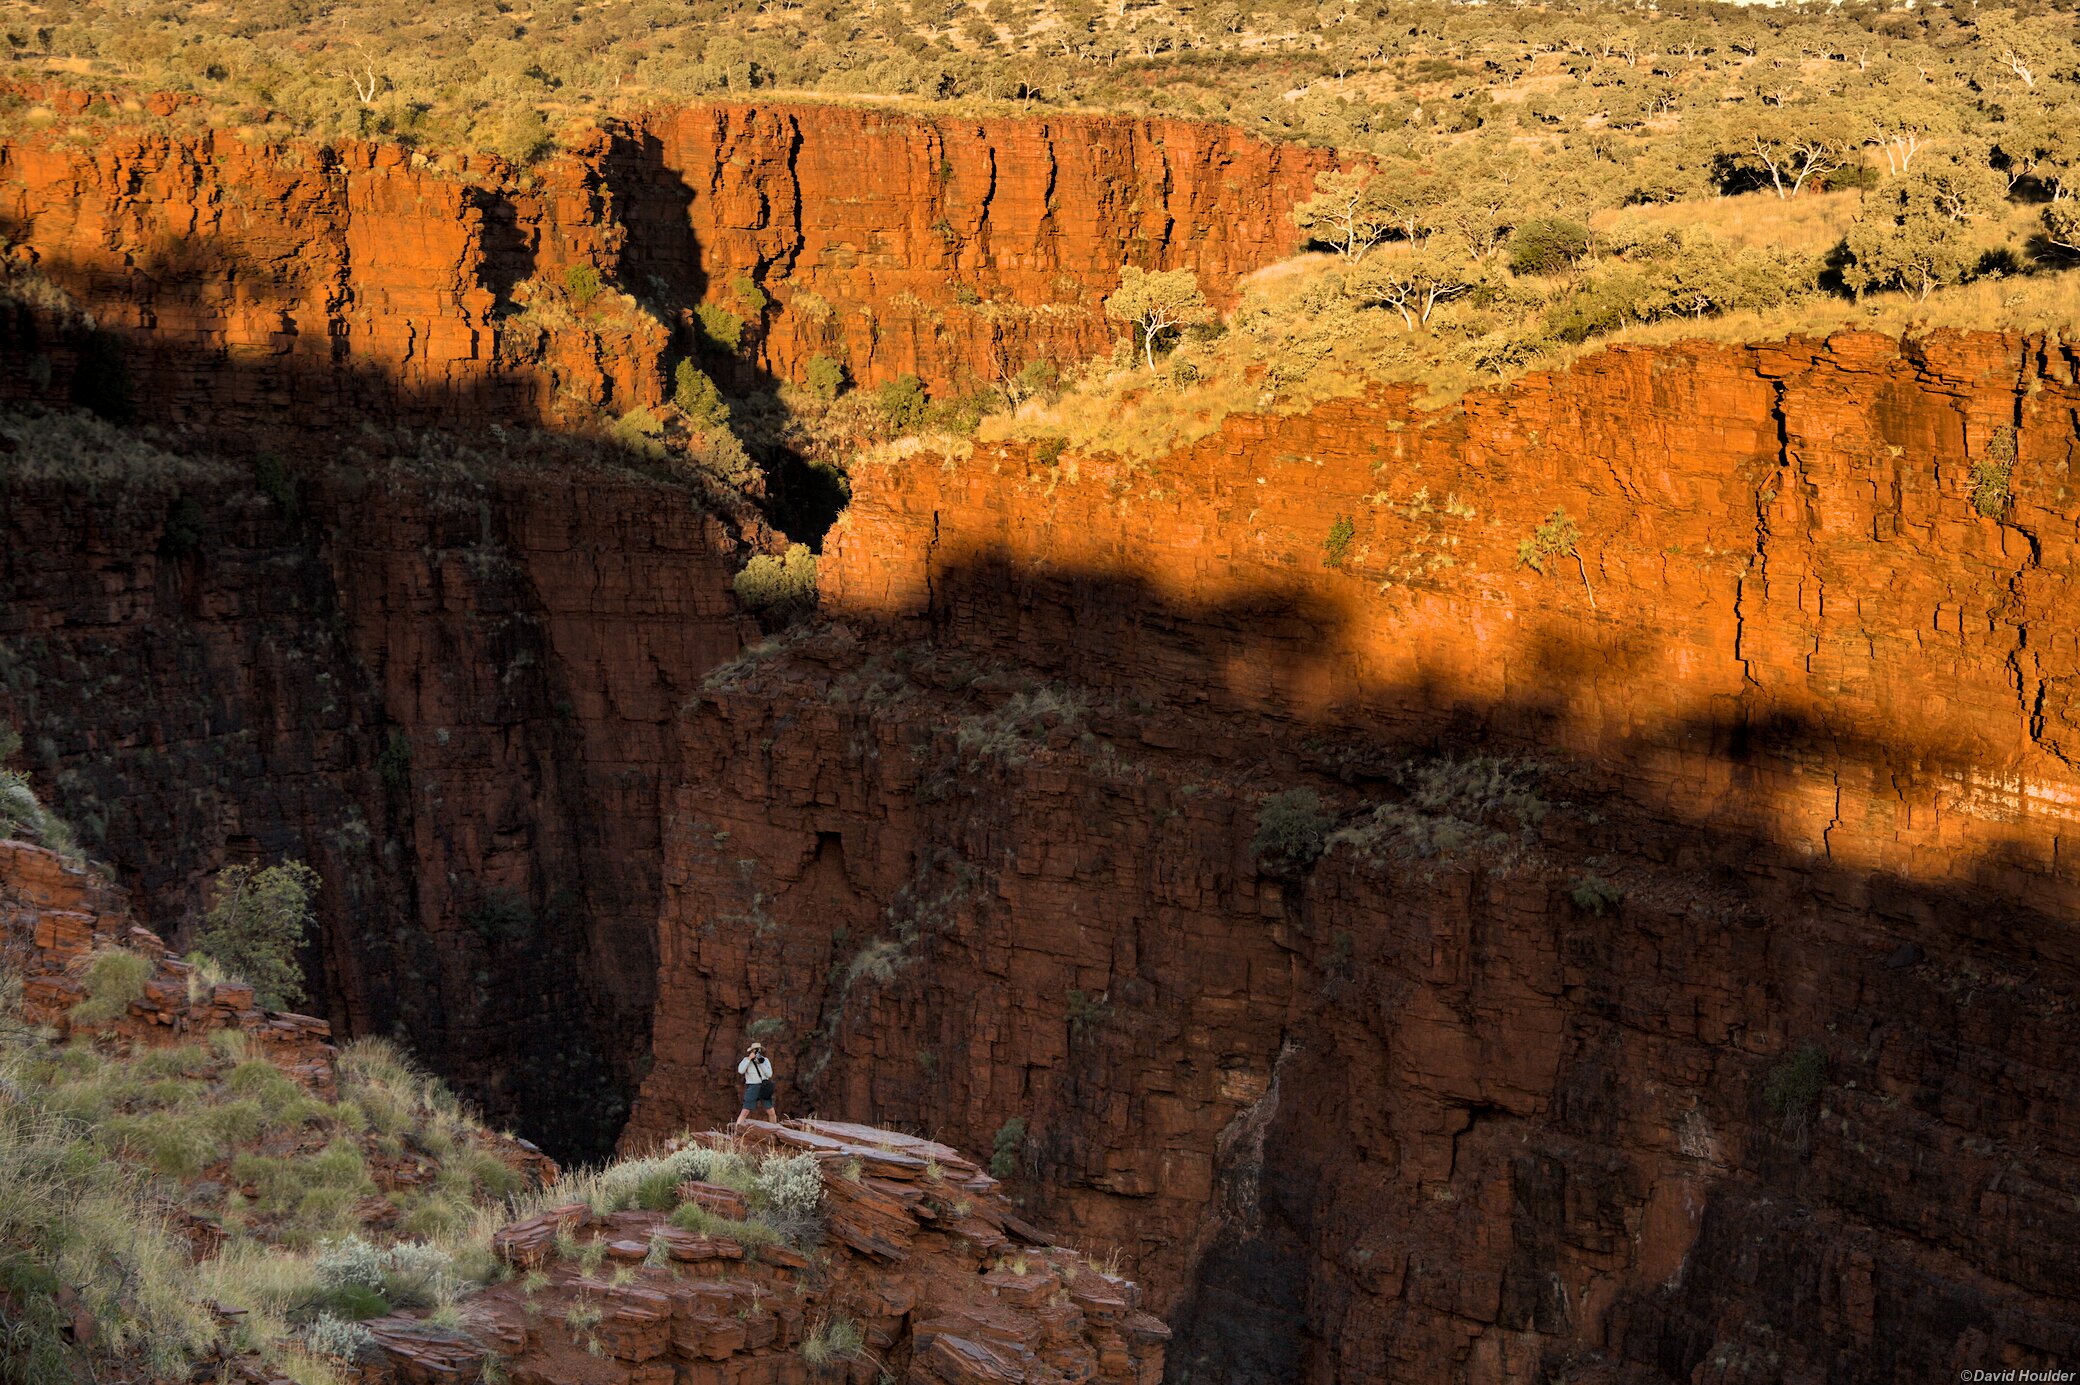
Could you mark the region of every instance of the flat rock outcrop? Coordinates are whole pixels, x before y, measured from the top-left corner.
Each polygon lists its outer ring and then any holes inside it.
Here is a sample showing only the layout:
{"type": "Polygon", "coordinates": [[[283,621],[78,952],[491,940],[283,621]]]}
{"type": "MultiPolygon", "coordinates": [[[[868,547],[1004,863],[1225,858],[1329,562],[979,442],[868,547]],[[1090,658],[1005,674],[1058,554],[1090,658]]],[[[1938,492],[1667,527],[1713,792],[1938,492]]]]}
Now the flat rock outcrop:
{"type": "Polygon", "coordinates": [[[687,1232],[658,1212],[593,1213],[583,1202],[557,1207],[499,1231],[493,1247],[525,1279],[474,1294],[463,1303],[460,1326],[437,1327],[409,1314],[369,1322],[388,1378],[417,1384],[480,1380],[487,1348],[516,1385],[628,1382],[720,1385],[724,1382],[903,1381],[911,1385],[1152,1385],[1161,1380],[1169,1328],[1140,1308],[1140,1289],[1073,1250],[1053,1245],[1018,1216],[991,1177],[951,1147],[894,1131],[810,1121],[694,1137],[712,1148],[771,1145],[814,1153],[822,1178],[821,1233],[805,1250],[687,1232]]]}

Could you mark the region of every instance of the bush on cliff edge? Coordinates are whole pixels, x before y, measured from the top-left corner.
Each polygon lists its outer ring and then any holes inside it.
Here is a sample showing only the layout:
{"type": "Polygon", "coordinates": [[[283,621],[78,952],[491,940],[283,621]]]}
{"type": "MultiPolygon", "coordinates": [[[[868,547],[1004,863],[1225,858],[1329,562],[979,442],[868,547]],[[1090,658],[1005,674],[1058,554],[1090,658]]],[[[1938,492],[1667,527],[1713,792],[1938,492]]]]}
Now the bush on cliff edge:
{"type": "Polygon", "coordinates": [[[284,1009],[303,1002],[306,994],[297,954],[313,921],[312,902],[321,881],[316,871],[301,862],[289,862],[259,870],[244,865],[227,867],[216,879],[217,896],[196,949],[254,986],[256,999],[267,1009],[284,1009]]]}

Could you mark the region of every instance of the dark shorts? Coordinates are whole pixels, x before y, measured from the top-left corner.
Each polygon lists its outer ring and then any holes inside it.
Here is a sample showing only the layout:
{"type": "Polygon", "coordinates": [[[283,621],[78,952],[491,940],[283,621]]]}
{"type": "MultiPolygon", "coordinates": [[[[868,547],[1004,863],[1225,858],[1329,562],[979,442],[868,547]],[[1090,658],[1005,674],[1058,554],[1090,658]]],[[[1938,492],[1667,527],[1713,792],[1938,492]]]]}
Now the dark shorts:
{"type": "Polygon", "coordinates": [[[772,1079],[763,1082],[747,1085],[744,1091],[743,1110],[773,1109],[776,1083],[772,1079]]]}

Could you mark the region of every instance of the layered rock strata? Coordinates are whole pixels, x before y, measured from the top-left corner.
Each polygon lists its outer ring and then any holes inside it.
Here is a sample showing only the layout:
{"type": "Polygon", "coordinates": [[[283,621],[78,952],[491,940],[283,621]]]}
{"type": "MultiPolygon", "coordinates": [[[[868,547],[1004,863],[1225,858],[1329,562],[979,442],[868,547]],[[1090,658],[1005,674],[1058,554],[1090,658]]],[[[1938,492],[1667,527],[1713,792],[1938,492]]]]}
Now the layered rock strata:
{"type": "Polygon", "coordinates": [[[395,145],[268,143],[217,130],[115,126],[88,142],[61,132],[0,140],[0,233],[12,258],[62,288],[102,331],[70,334],[26,311],[8,336],[0,398],[93,392],[107,352],[119,355],[134,403],[156,420],[336,426],[576,421],[662,403],[673,356],[693,353],[737,389],[801,379],[811,356],[829,356],[863,387],[915,372],[938,394],[1000,383],[1036,361],[1066,365],[1113,339],[1098,307],[1125,263],[1197,269],[1210,294],[1294,248],[1289,207],[1308,194],[1327,153],[1255,141],[1219,125],[1092,118],[950,122],[829,106],[728,104],[640,113],[570,137],[570,150],[525,170],[490,156],[428,158],[395,145]]]}
{"type": "MultiPolygon", "coordinates": [[[[687,1231],[655,1211],[596,1214],[579,1201],[501,1229],[494,1248],[525,1280],[476,1294],[467,1302],[468,1330],[438,1327],[411,1313],[369,1323],[392,1379],[426,1383],[478,1380],[487,1348],[497,1353],[515,1385],[677,1381],[686,1384],[903,1381],[908,1385],[1153,1385],[1162,1378],[1167,1327],[1140,1309],[1140,1288],[1047,1239],[1018,1216],[991,1178],[954,1149],[892,1131],[815,1123],[748,1126],[750,1142],[810,1151],[821,1162],[823,1242],[808,1251],[687,1231]]],[[[711,1148],[733,1148],[737,1135],[696,1136],[711,1148]]],[[[681,1193],[730,1195],[729,1190],[690,1183],[681,1193]]]]}

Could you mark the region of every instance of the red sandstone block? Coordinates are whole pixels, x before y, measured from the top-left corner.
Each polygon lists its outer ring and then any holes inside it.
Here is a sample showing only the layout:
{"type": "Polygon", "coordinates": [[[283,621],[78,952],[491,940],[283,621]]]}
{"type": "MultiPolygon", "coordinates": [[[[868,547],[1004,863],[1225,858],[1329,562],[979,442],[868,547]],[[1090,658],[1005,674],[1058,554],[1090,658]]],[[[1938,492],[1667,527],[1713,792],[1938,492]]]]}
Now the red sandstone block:
{"type": "Polygon", "coordinates": [[[37,908],[88,912],[88,894],[92,880],[84,871],[70,868],[54,852],[20,841],[0,841],[0,880],[9,894],[37,908]]]}
{"type": "Polygon", "coordinates": [[[1008,1270],[997,1270],[983,1277],[983,1283],[1008,1304],[1021,1309],[1036,1308],[1047,1303],[1060,1283],[1051,1274],[1031,1273],[1020,1275],[1008,1270]]]}
{"type": "Polygon", "coordinates": [[[241,982],[223,982],[215,985],[212,991],[211,1004],[221,1010],[243,1012],[254,1008],[254,992],[251,985],[241,982]]]}
{"type": "Polygon", "coordinates": [[[528,1269],[538,1267],[550,1258],[558,1233],[574,1231],[590,1221],[590,1208],[580,1202],[555,1208],[537,1216],[502,1228],[492,1239],[493,1252],[517,1268],[528,1269]]]}
{"type": "Polygon", "coordinates": [[[620,1360],[639,1363],[655,1359],[671,1349],[672,1301],[663,1293],[635,1286],[626,1286],[609,1292],[602,1306],[604,1315],[597,1328],[597,1337],[606,1355],[620,1360]]]}
{"type": "Polygon", "coordinates": [[[748,1213],[748,1201],[744,1194],[734,1189],[698,1180],[689,1180],[679,1184],[677,1192],[682,1202],[691,1202],[719,1216],[741,1221],[748,1213]]]}
{"type": "Polygon", "coordinates": [[[993,1348],[971,1339],[950,1335],[939,1335],[914,1361],[913,1374],[950,1385],[1024,1385],[1027,1375],[1024,1369],[993,1348]]]}
{"type": "Polygon", "coordinates": [[[82,955],[91,950],[93,945],[93,919],[90,915],[66,911],[48,910],[37,915],[33,937],[35,947],[41,951],[55,954],[60,958],[82,955]]]}
{"type": "Polygon", "coordinates": [[[735,1242],[702,1236],[676,1228],[665,1228],[656,1233],[666,1246],[666,1252],[675,1262],[694,1263],[713,1260],[741,1260],[744,1255],[744,1248],[735,1242]]]}

